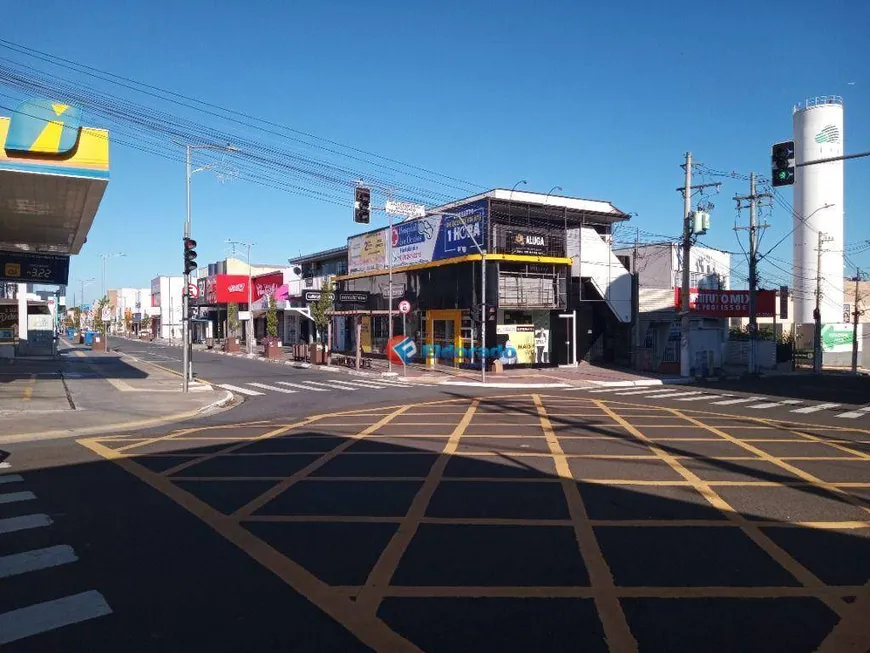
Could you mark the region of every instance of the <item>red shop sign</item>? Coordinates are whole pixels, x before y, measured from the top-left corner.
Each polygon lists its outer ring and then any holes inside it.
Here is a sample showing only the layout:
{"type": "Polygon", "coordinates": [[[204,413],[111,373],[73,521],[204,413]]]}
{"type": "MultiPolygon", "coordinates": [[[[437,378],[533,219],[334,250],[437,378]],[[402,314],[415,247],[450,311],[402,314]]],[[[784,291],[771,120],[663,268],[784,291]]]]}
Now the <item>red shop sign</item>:
{"type": "Polygon", "coordinates": [[[253,278],[253,300],[257,301],[265,295],[275,295],[284,282],[282,272],[277,272],[259,276],[253,278]]]}
{"type": "Polygon", "coordinates": [[[216,275],[208,280],[211,282],[212,278],[214,283],[209,283],[208,293],[209,301],[219,304],[238,303],[248,303],[248,277],[245,275],[216,275]]]}
{"type": "MultiPolygon", "coordinates": [[[[700,315],[712,317],[749,317],[749,290],[723,290],[691,289],[689,305],[690,310],[700,315]]],[[[756,313],[758,317],[774,317],[776,308],[776,290],[758,290],[756,294],[756,313]]],[[[675,306],[679,309],[681,305],[681,288],[675,288],[675,306]]]]}

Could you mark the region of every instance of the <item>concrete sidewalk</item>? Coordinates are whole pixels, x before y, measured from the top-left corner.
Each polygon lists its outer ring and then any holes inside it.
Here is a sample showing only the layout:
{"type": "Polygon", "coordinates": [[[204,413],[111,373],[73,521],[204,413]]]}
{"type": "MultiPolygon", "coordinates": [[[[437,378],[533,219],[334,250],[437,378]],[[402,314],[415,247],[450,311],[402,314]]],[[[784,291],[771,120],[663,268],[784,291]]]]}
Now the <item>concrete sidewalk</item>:
{"type": "Polygon", "coordinates": [[[189,394],[181,394],[181,377],[146,363],[134,363],[111,353],[95,353],[84,347],[62,341],[59,358],[52,360],[16,360],[0,365],[0,445],[16,441],[88,435],[111,432],[123,433],[142,428],[184,420],[230,405],[233,394],[199,382],[189,394]]]}

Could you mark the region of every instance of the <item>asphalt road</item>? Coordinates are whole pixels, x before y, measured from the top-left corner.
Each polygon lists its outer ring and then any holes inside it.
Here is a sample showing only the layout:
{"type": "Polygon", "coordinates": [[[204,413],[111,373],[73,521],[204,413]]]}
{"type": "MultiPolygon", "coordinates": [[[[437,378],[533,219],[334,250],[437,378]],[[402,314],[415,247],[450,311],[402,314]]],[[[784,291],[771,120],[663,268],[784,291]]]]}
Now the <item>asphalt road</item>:
{"type": "MultiPolygon", "coordinates": [[[[267,419],[277,416],[290,418],[323,412],[376,405],[388,405],[473,395],[474,390],[457,386],[424,385],[417,383],[405,383],[400,376],[384,379],[374,376],[356,376],[343,371],[328,371],[321,367],[301,368],[242,357],[222,355],[205,351],[194,351],[194,373],[197,378],[229,390],[245,404],[224,415],[232,422],[249,419],[267,419]]],[[[180,347],[110,337],[110,347],[119,353],[178,372],[182,370],[182,351],[180,347]]]]}
{"type": "MultiPolygon", "coordinates": [[[[5,653],[65,651],[339,651],[586,651],[854,653],[870,650],[870,425],[823,410],[795,416],[787,405],[757,410],[752,402],[714,407],[710,398],[690,402],[581,390],[454,392],[453,388],[364,388],[311,394],[309,405],[294,394],[250,395],[243,406],[198,422],[141,432],[16,444],[0,479],[0,645],[5,653]]],[[[328,373],[199,354],[202,375],[214,383],[299,382],[333,378],[328,373]]],[[[141,345],[139,355],[161,351],[141,345]]]]}

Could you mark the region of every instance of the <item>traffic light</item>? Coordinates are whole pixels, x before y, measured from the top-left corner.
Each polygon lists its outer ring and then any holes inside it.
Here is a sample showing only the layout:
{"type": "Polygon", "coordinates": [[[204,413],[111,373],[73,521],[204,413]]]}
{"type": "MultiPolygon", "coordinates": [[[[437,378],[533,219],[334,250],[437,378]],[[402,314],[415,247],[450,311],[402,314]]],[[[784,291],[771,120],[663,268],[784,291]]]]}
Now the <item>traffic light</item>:
{"type": "Polygon", "coordinates": [[[189,274],[197,269],[197,265],[196,261],[197,253],[195,250],[197,244],[195,240],[185,237],[184,239],[184,273],[189,274]]]}
{"type": "Polygon", "coordinates": [[[370,188],[362,186],[358,186],[355,190],[354,215],[354,219],[355,223],[370,224],[370,214],[371,192],[370,188]]]}
{"type": "Polygon", "coordinates": [[[772,149],[772,171],[771,178],[773,187],[794,185],[795,175],[794,158],[795,154],[794,141],[773,144],[772,149]]]}

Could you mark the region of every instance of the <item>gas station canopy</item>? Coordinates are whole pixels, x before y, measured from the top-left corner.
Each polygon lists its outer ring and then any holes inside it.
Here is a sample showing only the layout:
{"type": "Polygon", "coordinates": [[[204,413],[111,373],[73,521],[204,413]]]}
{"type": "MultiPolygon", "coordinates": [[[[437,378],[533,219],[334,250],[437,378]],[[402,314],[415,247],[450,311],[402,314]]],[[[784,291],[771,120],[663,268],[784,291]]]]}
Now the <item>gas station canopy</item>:
{"type": "Polygon", "coordinates": [[[11,118],[0,117],[0,242],[0,250],[15,252],[48,253],[64,256],[78,254],[86,240],[106,188],[109,177],[109,138],[106,130],[81,127],[81,110],[76,107],[48,100],[27,100],[20,105],[11,118]]]}

